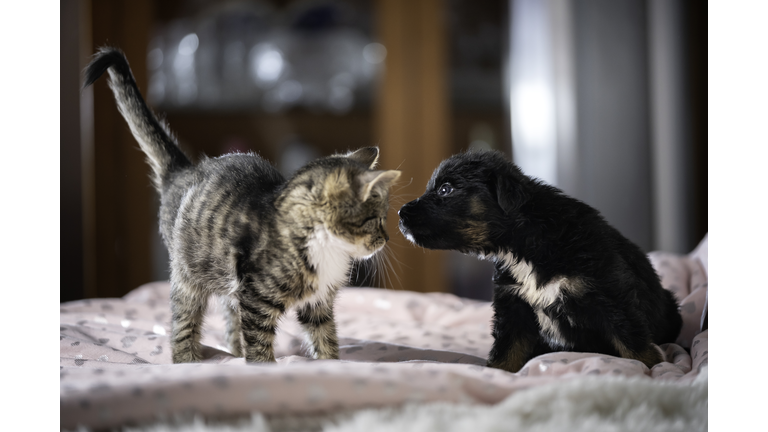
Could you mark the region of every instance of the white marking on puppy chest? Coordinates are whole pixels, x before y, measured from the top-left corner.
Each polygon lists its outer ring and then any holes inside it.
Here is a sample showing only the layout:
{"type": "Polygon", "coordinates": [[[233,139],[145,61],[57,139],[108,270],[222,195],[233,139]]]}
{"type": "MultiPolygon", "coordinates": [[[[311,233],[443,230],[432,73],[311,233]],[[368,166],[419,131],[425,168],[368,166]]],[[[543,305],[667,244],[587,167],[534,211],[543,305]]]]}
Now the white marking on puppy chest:
{"type": "Polygon", "coordinates": [[[548,341],[552,345],[562,348],[570,348],[571,346],[562,335],[558,323],[544,313],[540,308],[536,310],[537,319],[541,333],[548,341]]]}
{"type": "Polygon", "coordinates": [[[561,291],[565,278],[557,278],[543,286],[539,286],[538,279],[533,266],[524,259],[517,259],[510,251],[499,255],[494,255],[492,259],[502,263],[505,268],[509,271],[516,280],[519,285],[515,288],[516,293],[523,298],[526,302],[535,307],[542,308],[549,306],[557,300],[561,295],[561,291]]]}

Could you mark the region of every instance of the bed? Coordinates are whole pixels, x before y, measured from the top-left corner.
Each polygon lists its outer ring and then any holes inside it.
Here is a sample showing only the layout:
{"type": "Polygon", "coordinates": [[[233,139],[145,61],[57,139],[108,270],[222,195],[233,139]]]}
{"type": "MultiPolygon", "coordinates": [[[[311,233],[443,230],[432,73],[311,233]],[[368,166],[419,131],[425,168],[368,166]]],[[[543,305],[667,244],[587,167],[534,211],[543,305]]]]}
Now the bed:
{"type": "Polygon", "coordinates": [[[471,424],[474,431],[491,430],[498,426],[555,430],[566,424],[568,430],[662,430],[707,430],[707,372],[708,356],[707,299],[708,243],[706,238],[688,255],[654,252],[649,255],[665,286],[679,299],[684,325],[676,343],[661,345],[666,360],[650,369],[638,361],[591,353],[565,352],[551,353],[531,359],[520,372],[513,374],[483,366],[490,346],[491,304],[442,293],[421,293],[370,288],[344,288],[337,299],[336,310],[341,360],[313,360],[304,356],[304,339],[293,311],[287,314],[279,326],[276,342],[277,365],[250,365],[228,353],[223,340],[224,324],[216,302],[211,302],[203,336],[205,360],[198,364],[171,364],[169,337],[170,328],[169,283],[155,282],[137,288],[123,297],[74,301],[60,304],[60,427],[64,430],[153,430],[160,425],[171,430],[205,430],[224,423],[235,430],[367,430],[463,430],[471,424]]]}

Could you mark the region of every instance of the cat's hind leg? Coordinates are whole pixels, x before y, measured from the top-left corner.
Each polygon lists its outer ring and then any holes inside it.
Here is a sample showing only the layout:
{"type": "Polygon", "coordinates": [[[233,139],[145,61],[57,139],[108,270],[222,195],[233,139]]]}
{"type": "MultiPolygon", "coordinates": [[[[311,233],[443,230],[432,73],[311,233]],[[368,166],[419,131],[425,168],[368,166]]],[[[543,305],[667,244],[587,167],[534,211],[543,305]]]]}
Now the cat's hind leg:
{"type": "Polygon", "coordinates": [[[171,348],[173,363],[183,363],[198,362],[202,360],[200,339],[203,320],[208,298],[201,290],[182,278],[172,278],[171,298],[172,322],[171,348]]]}
{"type": "Polygon", "coordinates": [[[333,301],[324,303],[310,304],[297,308],[297,315],[298,319],[308,336],[310,344],[310,354],[313,358],[320,359],[339,359],[338,339],[333,310],[333,301]]]}
{"type": "Polygon", "coordinates": [[[220,304],[223,311],[226,323],[225,340],[229,349],[231,354],[236,357],[243,357],[242,342],[242,332],[240,316],[238,310],[238,308],[229,297],[223,296],[220,299],[220,304]]]}

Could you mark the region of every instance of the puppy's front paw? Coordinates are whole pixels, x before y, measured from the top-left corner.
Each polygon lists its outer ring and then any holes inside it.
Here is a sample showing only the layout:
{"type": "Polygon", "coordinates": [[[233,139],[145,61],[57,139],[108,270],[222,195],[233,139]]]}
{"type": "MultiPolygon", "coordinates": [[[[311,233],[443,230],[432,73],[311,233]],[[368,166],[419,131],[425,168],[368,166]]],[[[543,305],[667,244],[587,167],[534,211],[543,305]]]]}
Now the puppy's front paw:
{"type": "Polygon", "coordinates": [[[664,361],[664,353],[661,348],[656,345],[651,343],[642,351],[635,356],[637,360],[639,360],[645,364],[650,370],[653,366],[664,361]]]}
{"type": "Polygon", "coordinates": [[[503,370],[509,372],[513,373],[517,373],[524,366],[525,362],[514,358],[512,359],[508,358],[500,361],[496,359],[489,359],[486,364],[486,367],[494,368],[503,370]]]}

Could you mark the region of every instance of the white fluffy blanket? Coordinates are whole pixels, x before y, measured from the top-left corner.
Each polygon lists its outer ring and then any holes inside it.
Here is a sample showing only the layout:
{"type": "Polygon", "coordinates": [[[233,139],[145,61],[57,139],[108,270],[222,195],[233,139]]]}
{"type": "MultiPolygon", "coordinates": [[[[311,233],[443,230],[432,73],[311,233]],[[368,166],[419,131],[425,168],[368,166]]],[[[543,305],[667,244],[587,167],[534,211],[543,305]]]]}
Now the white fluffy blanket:
{"type": "Polygon", "coordinates": [[[707,431],[708,427],[708,376],[706,366],[690,387],[639,378],[611,377],[583,377],[560,383],[543,385],[515,393],[496,405],[489,406],[445,403],[421,404],[409,404],[399,408],[371,409],[337,415],[299,418],[285,417],[269,418],[257,413],[247,419],[224,421],[206,421],[199,417],[192,421],[161,422],[150,426],[124,429],[128,432],[208,432],[212,431],[245,432],[315,431],[332,432],[466,432],[516,431],[547,432],[667,432],[707,431]]]}

